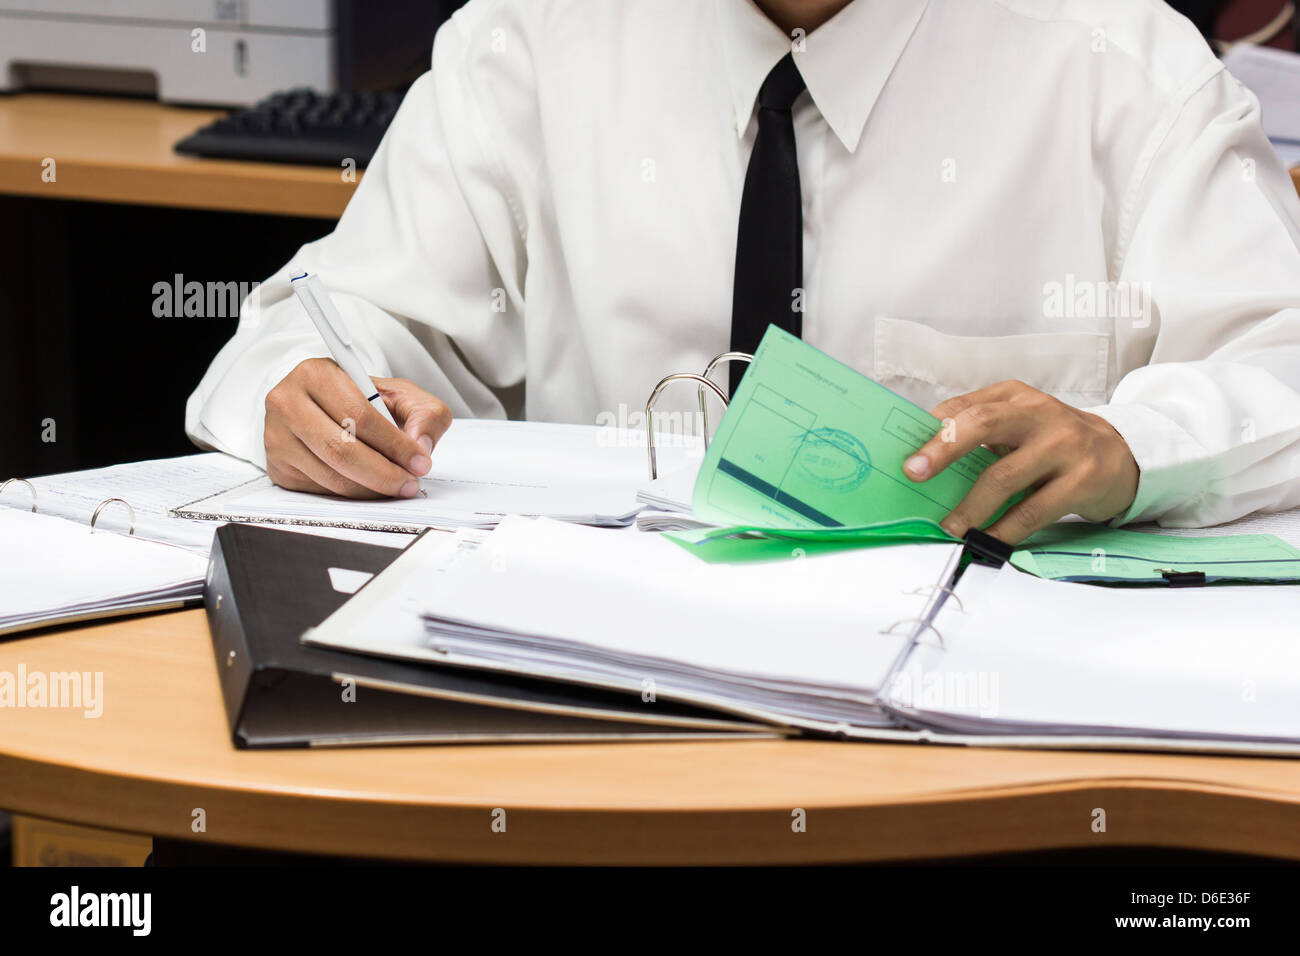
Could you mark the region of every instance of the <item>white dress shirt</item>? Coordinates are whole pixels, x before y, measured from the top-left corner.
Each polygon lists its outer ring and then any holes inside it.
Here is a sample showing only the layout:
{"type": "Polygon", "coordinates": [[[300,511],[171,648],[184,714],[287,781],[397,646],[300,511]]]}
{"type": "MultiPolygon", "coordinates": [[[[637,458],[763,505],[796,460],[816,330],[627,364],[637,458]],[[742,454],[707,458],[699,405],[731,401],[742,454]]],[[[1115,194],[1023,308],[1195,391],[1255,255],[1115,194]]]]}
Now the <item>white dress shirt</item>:
{"type": "MultiPolygon", "coordinates": [[[[1170,525],[1212,525],[1256,510],[1300,506],[1300,201],[1261,129],[1257,99],[1224,70],[1191,25],[1158,0],[856,0],[811,35],[794,37],[794,58],[809,87],[793,108],[804,206],[804,339],[927,408],[950,396],[1013,377],[1107,418],[1128,442],[1142,471],[1136,501],[1119,522],[1156,518],[1170,525]]],[[[748,0],[473,0],[437,33],[430,71],[414,85],[334,233],[307,245],[265,285],[189,401],[186,427],[193,439],[263,465],[264,395],[303,358],[328,354],[286,281],[295,270],[316,271],[333,291],[374,375],[405,376],[445,400],[457,416],[520,415],[546,421],[635,423],[651,387],[668,371],[697,371],[728,346],[740,195],[756,130],[755,99],[762,80],[793,43],[748,0]]],[[[663,409],[692,408],[694,388],[665,393],[663,409]]]]}

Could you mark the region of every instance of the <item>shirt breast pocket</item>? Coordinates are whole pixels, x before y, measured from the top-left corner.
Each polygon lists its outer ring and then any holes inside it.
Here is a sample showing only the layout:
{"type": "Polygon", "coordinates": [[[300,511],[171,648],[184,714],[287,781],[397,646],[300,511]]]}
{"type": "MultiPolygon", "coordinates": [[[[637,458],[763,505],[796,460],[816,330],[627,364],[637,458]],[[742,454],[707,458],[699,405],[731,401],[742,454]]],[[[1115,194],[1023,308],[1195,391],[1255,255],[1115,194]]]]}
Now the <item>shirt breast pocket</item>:
{"type": "Polygon", "coordinates": [[[1016,379],[1079,408],[1104,404],[1108,396],[1109,337],[1102,333],[1078,332],[1038,333],[992,336],[968,336],[942,333],[918,322],[881,316],[874,319],[874,380],[927,409],[949,398],[1005,380],[1016,379]]]}

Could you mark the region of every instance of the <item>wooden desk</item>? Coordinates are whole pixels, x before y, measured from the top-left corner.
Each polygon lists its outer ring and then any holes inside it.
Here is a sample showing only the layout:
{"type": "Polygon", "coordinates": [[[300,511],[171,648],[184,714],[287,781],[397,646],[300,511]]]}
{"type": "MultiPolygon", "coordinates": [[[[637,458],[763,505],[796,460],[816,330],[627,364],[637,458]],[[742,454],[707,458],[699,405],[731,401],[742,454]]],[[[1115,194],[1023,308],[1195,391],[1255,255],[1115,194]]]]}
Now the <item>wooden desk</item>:
{"type": "Polygon", "coordinates": [[[1300,858],[1300,760],[1014,751],[796,741],[421,747],[321,751],[239,752],[230,743],[203,614],[195,609],[0,643],[0,671],[103,671],[105,704],[102,718],[86,719],[79,710],[0,710],[0,807],[81,824],[233,845],[412,860],[577,863],[779,863],[902,859],[1070,847],[1162,846],[1300,858]],[[1095,807],[1107,811],[1107,831],[1095,834],[1090,826],[1095,807]],[[190,831],[194,808],[206,811],[206,834],[190,831]],[[792,833],[792,811],[807,811],[807,832],[792,833]],[[492,831],[496,808],[506,811],[506,833],[492,831]]]}
{"type": "MultiPolygon", "coordinates": [[[[174,142],[220,115],[220,111],[167,106],[145,100],[56,94],[0,95],[0,193],[190,208],[332,218],[339,217],[357,184],[343,182],[340,171],[321,167],[199,159],[173,153],[174,142]],[[57,162],[55,182],[42,180],[43,163],[48,157],[57,162]]],[[[1299,166],[1291,174],[1300,192],[1299,166]]]]}
{"type": "Polygon", "coordinates": [[[176,141],[220,115],[220,111],[167,106],[144,100],[53,94],[0,95],[0,193],[202,209],[330,218],[340,215],[357,184],[343,182],[340,169],[294,165],[201,159],[177,155],[172,148],[176,141]],[[55,180],[47,183],[42,176],[46,158],[55,160],[55,180]]]}

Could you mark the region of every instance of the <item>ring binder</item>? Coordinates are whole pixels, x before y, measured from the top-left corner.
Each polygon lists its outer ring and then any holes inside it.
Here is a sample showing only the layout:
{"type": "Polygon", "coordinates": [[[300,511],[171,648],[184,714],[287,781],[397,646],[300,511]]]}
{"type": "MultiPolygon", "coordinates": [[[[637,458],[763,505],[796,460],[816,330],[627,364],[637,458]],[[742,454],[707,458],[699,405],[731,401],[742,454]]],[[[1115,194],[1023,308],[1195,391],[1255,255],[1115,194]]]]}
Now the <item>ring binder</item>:
{"type": "MultiPolygon", "coordinates": [[[[753,354],[734,351],[728,351],[715,356],[708,364],[703,373],[704,377],[712,380],[712,373],[721,365],[725,363],[740,362],[750,365],[754,358],[753,354]]],[[[703,385],[699,389],[699,402],[701,417],[701,426],[707,443],[709,426],[703,385]]]]}
{"type": "Polygon", "coordinates": [[[938,591],[946,593],[950,599],[956,602],[959,610],[964,613],[965,609],[961,600],[952,587],[935,584],[918,587],[907,593],[918,595],[927,592],[933,592],[938,591]]]}
{"type": "Polygon", "coordinates": [[[19,478],[12,478],[0,483],[0,494],[3,494],[4,490],[11,484],[17,482],[26,485],[32,496],[32,505],[31,509],[32,513],[37,513],[37,507],[36,501],[37,497],[37,492],[35,486],[30,482],[25,479],[19,478]]]}
{"type": "MultiPolygon", "coordinates": [[[[672,382],[686,380],[698,382],[701,390],[706,387],[713,391],[725,407],[729,403],[726,395],[716,383],[706,377],[692,373],[678,372],[664,377],[654,388],[645,405],[645,413],[647,432],[647,442],[650,476],[652,480],[657,478],[657,461],[655,445],[655,435],[653,425],[653,407],[662,391],[672,382]]],[[[707,429],[703,437],[706,449],[708,444],[707,429]]]]}
{"type": "Polygon", "coordinates": [[[102,511],[108,506],[115,502],[120,503],[127,508],[130,515],[130,524],[128,534],[133,536],[135,528],[135,515],[134,508],[124,499],[117,497],[113,497],[104,500],[97,506],[90,520],[90,528],[93,533],[97,521],[102,511]]]}
{"type": "Polygon", "coordinates": [[[892,634],[895,628],[902,624],[913,623],[922,625],[924,629],[932,631],[938,639],[940,648],[946,648],[942,634],[930,621],[922,618],[905,618],[894,622],[886,628],[878,632],[880,635],[887,635],[892,634]]]}

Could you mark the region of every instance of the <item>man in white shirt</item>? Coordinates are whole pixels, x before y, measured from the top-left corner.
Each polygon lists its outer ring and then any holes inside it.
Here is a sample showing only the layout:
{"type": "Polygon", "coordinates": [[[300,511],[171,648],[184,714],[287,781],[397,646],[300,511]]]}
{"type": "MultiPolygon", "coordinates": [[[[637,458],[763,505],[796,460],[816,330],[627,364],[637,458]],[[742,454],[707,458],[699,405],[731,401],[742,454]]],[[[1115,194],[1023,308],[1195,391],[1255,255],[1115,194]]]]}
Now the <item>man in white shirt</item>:
{"type": "MultiPolygon", "coordinates": [[[[267,283],[187,404],[187,431],[198,442],[259,463],[284,487],[349,495],[411,495],[452,415],[585,422],[628,416],[666,372],[692,370],[751,335],[756,314],[793,329],[809,342],[952,422],[908,463],[909,479],[924,480],[979,443],[1007,450],[945,523],[955,534],[985,522],[1013,492],[1031,489],[991,530],[1011,542],[1064,515],[1198,527],[1300,502],[1300,201],[1260,128],[1258,101],[1225,71],[1190,23],[1156,0],[473,0],[437,33],[430,72],[416,82],[334,233],[305,247],[267,283]],[[329,287],[402,430],[389,426],[333,363],[287,286],[293,271],[318,272],[329,287]]],[[[669,398],[689,409],[694,390],[669,398]]]]}

